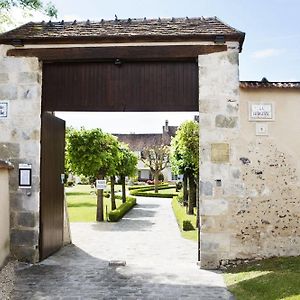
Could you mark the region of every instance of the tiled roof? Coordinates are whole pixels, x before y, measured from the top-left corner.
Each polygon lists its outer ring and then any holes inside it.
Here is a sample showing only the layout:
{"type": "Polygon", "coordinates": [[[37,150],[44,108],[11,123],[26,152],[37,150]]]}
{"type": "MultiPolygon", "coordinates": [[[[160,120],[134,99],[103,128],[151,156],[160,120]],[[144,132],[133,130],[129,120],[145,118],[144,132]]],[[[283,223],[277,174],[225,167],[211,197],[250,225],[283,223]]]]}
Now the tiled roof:
{"type": "Polygon", "coordinates": [[[128,145],[131,150],[134,151],[141,151],[145,149],[147,147],[151,147],[155,145],[170,145],[171,139],[170,135],[156,134],[112,134],[118,138],[118,140],[128,145]]]}
{"type": "Polygon", "coordinates": [[[265,78],[264,78],[260,81],[240,81],[240,87],[244,89],[248,89],[267,88],[279,88],[283,89],[292,88],[300,88],[300,82],[270,82],[265,78]]]}
{"type": "Polygon", "coordinates": [[[78,41],[94,41],[96,42],[134,40],[156,41],[183,40],[215,40],[216,36],[221,35],[225,37],[225,41],[239,41],[241,47],[244,40],[245,34],[224,23],[217,18],[202,18],[146,19],[129,19],[121,20],[117,19],[108,21],[102,20],[98,22],[91,21],[79,22],[44,22],[36,23],[30,22],[20,27],[0,35],[0,43],[11,43],[12,40],[21,40],[25,42],[37,43],[58,42],[64,43],[78,41]]]}

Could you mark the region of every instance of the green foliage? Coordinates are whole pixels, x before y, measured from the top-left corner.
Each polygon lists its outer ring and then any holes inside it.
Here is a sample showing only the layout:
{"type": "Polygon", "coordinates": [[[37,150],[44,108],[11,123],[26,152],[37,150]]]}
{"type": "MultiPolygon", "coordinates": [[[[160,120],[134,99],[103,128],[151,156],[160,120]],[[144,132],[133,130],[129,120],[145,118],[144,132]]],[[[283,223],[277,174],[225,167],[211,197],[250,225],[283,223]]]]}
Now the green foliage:
{"type": "Polygon", "coordinates": [[[190,231],[195,230],[195,229],[190,220],[183,220],[182,229],[184,231],[190,231]]]}
{"type": "MultiPolygon", "coordinates": [[[[138,189],[145,190],[153,190],[154,188],[154,186],[152,185],[142,184],[144,185],[138,185],[130,186],[128,187],[129,191],[138,189]]],[[[159,188],[163,186],[169,186],[169,184],[167,183],[162,183],[158,185],[158,189],[159,188]]]]}
{"type": "MultiPolygon", "coordinates": [[[[131,194],[134,194],[135,191],[154,191],[155,187],[152,185],[145,185],[141,186],[135,186],[129,187],[129,190],[131,194]]],[[[159,185],[158,186],[158,190],[164,189],[168,189],[174,186],[169,186],[169,184],[167,183],[163,183],[159,185]]]]}
{"type": "Polygon", "coordinates": [[[133,176],[136,174],[137,168],[138,159],[136,155],[130,150],[129,150],[128,146],[120,142],[119,147],[119,152],[120,150],[119,156],[119,160],[116,169],[117,173],[115,174],[122,176],[133,176]]]}
{"type": "Polygon", "coordinates": [[[113,136],[104,132],[100,129],[95,129],[87,130],[83,128],[77,130],[69,127],[66,137],[67,140],[66,145],[66,167],[73,171],[74,173],[86,176],[98,177],[99,174],[103,176],[112,176],[116,174],[117,166],[120,157],[120,153],[117,139],[113,136]]]}
{"type": "Polygon", "coordinates": [[[51,2],[47,2],[45,6],[41,0],[0,0],[0,9],[1,11],[0,16],[2,15],[4,10],[7,12],[13,8],[14,7],[18,7],[22,9],[37,10],[42,12],[51,17],[57,17],[58,12],[56,8],[51,2]]]}
{"type": "Polygon", "coordinates": [[[198,178],[199,164],[199,124],[194,121],[187,121],[182,123],[171,142],[171,149],[170,158],[173,174],[183,174],[188,171],[192,171],[198,178]]]}
{"type": "Polygon", "coordinates": [[[240,265],[234,268],[227,269],[224,275],[226,283],[229,289],[234,295],[236,299],[241,300],[262,299],[260,300],[278,299],[295,300],[300,298],[300,256],[296,257],[290,257],[272,258],[249,263],[245,265],[240,265]]]}
{"type": "Polygon", "coordinates": [[[167,198],[171,198],[177,195],[177,193],[175,190],[175,186],[163,185],[162,185],[158,187],[158,193],[155,192],[155,188],[152,186],[147,189],[145,188],[139,189],[135,189],[130,191],[130,194],[135,196],[152,197],[167,198]]]}
{"type": "Polygon", "coordinates": [[[177,200],[176,197],[173,197],[172,204],[173,211],[177,221],[181,234],[184,238],[196,241],[197,239],[197,231],[196,229],[189,231],[183,231],[182,225],[184,220],[189,220],[195,229],[196,227],[196,215],[187,215],[186,212],[186,207],[182,206],[177,200]]]}
{"type": "Polygon", "coordinates": [[[126,213],[136,205],[136,199],[132,197],[131,198],[127,198],[125,203],[121,204],[117,209],[113,210],[108,213],[108,220],[111,222],[116,222],[120,220],[126,213]]]}

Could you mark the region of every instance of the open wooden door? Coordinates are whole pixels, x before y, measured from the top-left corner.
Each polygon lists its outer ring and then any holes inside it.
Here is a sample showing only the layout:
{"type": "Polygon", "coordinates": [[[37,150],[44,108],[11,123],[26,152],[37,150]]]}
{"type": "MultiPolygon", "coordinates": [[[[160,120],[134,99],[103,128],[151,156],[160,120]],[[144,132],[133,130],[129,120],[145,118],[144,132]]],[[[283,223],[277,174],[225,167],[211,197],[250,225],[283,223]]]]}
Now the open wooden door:
{"type": "Polygon", "coordinates": [[[40,206],[40,260],[44,259],[60,249],[63,244],[64,210],[64,187],[61,176],[64,172],[65,135],[65,121],[62,120],[49,113],[43,113],[42,117],[41,156],[41,183],[40,206]]]}

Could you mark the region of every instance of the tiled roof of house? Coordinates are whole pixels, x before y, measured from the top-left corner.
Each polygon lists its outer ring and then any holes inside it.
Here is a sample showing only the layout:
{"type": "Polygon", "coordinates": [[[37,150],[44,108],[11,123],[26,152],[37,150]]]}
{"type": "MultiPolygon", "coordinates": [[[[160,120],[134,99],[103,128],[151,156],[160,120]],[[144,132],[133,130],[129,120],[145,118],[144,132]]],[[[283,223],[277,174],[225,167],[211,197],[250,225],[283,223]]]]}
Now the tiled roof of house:
{"type": "Polygon", "coordinates": [[[271,82],[269,81],[265,78],[264,78],[260,81],[240,81],[240,87],[244,89],[248,89],[267,88],[279,88],[283,89],[292,88],[300,88],[300,82],[271,82]]]}
{"type": "Polygon", "coordinates": [[[147,147],[151,147],[154,145],[166,145],[170,144],[170,137],[166,138],[168,139],[163,139],[163,135],[161,134],[112,134],[118,138],[118,140],[128,145],[132,151],[141,151],[145,149],[147,147]]]}
{"type": "Polygon", "coordinates": [[[242,47],[245,35],[243,32],[239,31],[216,18],[205,18],[201,17],[199,18],[145,19],[130,19],[120,20],[116,18],[115,20],[102,20],[98,22],[91,21],[79,22],[43,22],[37,23],[31,22],[5,33],[0,36],[0,43],[11,43],[12,40],[22,40],[23,42],[42,43],[60,42],[61,43],[91,41],[97,42],[114,41],[118,42],[136,40],[152,41],[185,40],[215,40],[216,36],[223,35],[226,41],[236,41],[240,42],[240,47],[242,47]]]}
{"type": "Polygon", "coordinates": [[[161,134],[134,134],[136,133],[128,134],[112,134],[115,136],[122,142],[126,144],[134,151],[141,151],[147,147],[151,147],[155,145],[170,145],[172,136],[175,136],[178,127],[176,126],[169,126],[167,122],[169,122],[167,120],[165,126],[163,126],[163,133],[161,134]]]}

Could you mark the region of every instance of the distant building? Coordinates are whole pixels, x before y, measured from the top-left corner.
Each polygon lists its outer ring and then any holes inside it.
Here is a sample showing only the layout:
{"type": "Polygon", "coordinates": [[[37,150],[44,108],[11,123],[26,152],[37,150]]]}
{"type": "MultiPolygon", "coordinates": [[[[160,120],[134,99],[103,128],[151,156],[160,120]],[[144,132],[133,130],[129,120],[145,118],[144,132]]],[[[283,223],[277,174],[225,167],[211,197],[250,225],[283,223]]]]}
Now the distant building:
{"type": "MultiPolygon", "coordinates": [[[[170,145],[172,137],[176,135],[177,126],[169,126],[167,119],[162,129],[162,134],[133,134],[135,133],[127,134],[112,134],[115,136],[122,142],[128,145],[131,150],[136,153],[139,159],[137,169],[138,167],[138,181],[145,181],[153,179],[152,175],[150,171],[149,167],[144,164],[141,159],[141,153],[146,147],[150,147],[154,145],[170,145]]],[[[171,181],[176,179],[176,176],[172,174],[170,165],[162,171],[165,181],[171,181]]]]}

